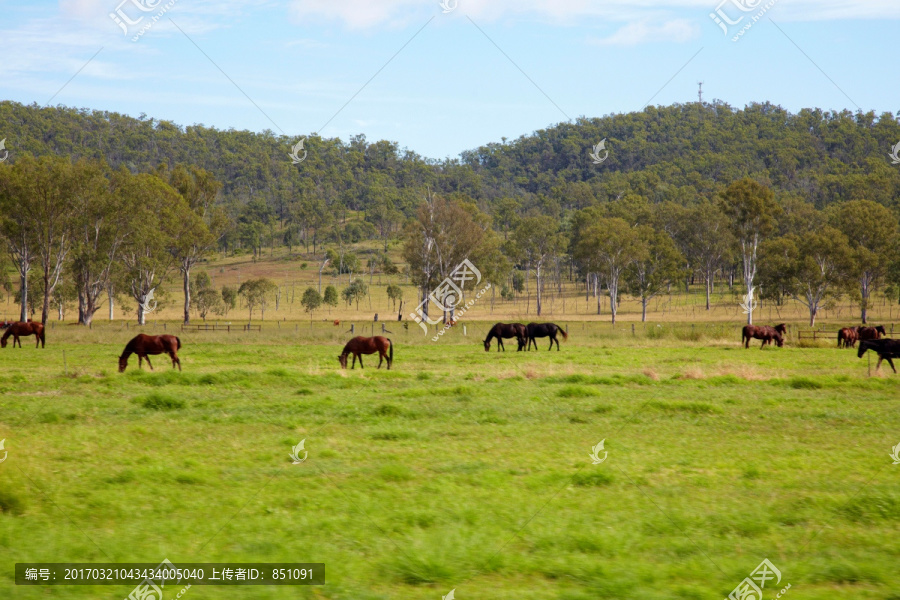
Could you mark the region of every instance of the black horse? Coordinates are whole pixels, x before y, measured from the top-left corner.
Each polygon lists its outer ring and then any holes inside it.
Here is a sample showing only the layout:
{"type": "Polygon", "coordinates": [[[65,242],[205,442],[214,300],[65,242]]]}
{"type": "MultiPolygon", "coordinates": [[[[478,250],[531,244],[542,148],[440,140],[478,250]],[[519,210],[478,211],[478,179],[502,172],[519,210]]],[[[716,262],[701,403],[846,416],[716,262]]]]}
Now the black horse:
{"type": "Polygon", "coordinates": [[[525,325],[518,323],[507,324],[503,323],[496,323],[491,329],[483,343],[485,351],[489,351],[492,339],[497,338],[497,351],[501,350],[505,351],[505,347],[503,343],[503,339],[516,338],[518,342],[518,347],[517,351],[522,351],[526,345],[527,331],[525,325]]]}
{"type": "Polygon", "coordinates": [[[893,362],[892,358],[900,358],[900,340],[891,339],[869,340],[863,340],[859,341],[858,357],[861,358],[867,350],[873,350],[878,354],[879,358],[876,368],[877,373],[883,360],[887,360],[895,374],[897,372],[893,362]]]}
{"type": "Polygon", "coordinates": [[[538,348],[536,338],[550,337],[550,345],[549,350],[551,350],[555,341],[559,352],[559,340],[556,338],[558,333],[562,334],[564,340],[568,340],[568,335],[565,330],[553,323],[530,323],[526,326],[527,330],[528,342],[527,348],[529,351],[533,342],[536,352],[538,348]]]}

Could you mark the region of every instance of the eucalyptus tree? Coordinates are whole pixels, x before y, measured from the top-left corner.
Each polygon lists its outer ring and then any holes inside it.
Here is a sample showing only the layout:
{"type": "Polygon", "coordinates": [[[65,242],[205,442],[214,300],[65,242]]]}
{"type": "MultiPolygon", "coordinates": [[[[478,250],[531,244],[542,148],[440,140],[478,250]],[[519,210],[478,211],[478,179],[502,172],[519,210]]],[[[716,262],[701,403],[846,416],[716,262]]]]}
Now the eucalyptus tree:
{"type": "Polygon", "coordinates": [[[597,273],[606,284],[610,302],[612,323],[615,324],[618,308],[619,293],[621,280],[625,272],[634,262],[642,257],[643,247],[637,232],[623,219],[616,217],[601,217],[582,229],[575,245],[575,255],[586,267],[590,272],[597,273]]]}
{"type": "Polygon", "coordinates": [[[189,218],[183,224],[185,229],[176,236],[177,243],[173,247],[182,277],[184,298],[183,321],[186,325],[190,320],[191,292],[191,272],[194,266],[215,247],[228,228],[230,221],[222,208],[214,205],[222,185],[208,171],[195,167],[187,168],[178,164],[169,176],[169,182],[181,195],[197,218],[189,218]]]}
{"type": "Polygon", "coordinates": [[[758,266],[757,262],[759,243],[773,233],[780,208],[775,201],[773,192],[768,188],[749,178],[745,178],[732,183],[721,196],[719,204],[740,247],[744,282],[750,301],[747,302],[747,322],[752,325],[753,313],[752,292],[758,266]]]}
{"type": "Polygon", "coordinates": [[[525,262],[534,270],[536,287],[536,314],[540,317],[542,310],[543,269],[546,262],[565,250],[565,239],[560,230],[558,221],[548,216],[535,216],[522,219],[514,232],[512,246],[519,259],[525,262]]]}
{"type": "Polygon", "coordinates": [[[871,295],[877,283],[887,275],[892,259],[897,255],[898,229],[897,216],[887,207],[868,200],[854,200],[835,205],[829,212],[829,222],[846,235],[853,255],[852,272],[859,284],[859,304],[862,323],[867,323],[868,311],[871,295]]]}
{"type": "Polygon", "coordinates": [[[646,322],[647,306],[649,301],[667,289],[669,285],[678,280],[685,271],[685,259],[668,233],[654,229],[646,225],[635,228],[640,246],[634,260],[625,272],[626,289],[631,295],[640,298],[642,311],[641,321],[646,322]]]}
{"type": "Polygon", "coordinates": [[[129,177],[125,176],[119,191],[128,197],[131,211],[131,225],[129,234],[120,251],[121,260],[124,266],[124,278],[130,295],[137,304],[137,319],[139,324],[145,324],[147,313],[157,306],[151,303],[155,298],[156,291],[178,265],[179,249],[186,244],[185,238],[200,229],[200,218],[176,190],[156,175],[139,174],[129,177]]]}

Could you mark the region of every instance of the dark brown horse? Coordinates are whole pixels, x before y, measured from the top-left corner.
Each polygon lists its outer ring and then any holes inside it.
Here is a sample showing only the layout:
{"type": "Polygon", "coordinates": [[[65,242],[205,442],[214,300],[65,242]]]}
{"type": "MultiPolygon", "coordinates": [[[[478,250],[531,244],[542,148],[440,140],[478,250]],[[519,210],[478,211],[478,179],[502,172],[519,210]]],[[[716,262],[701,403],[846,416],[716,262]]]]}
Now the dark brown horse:
{"type": "Polygon", "coordinates": [[[497,339],[497,347],[498,353],[502,348],[505,352],[505,347],[503,343],[503,339],[516,338],[518,342],[518,347],[517,351],[521,351],[525,348],[527,336],[527,330],[526,326],[520,323],[504,324],[506,323],[496,323],[491,329],[483,343],[485,351],[489,351],[491,345],[491,341],[495,338],[497,339]]]}
{"type": "Polygon", "coordinates": [[[846,327],[839,330],[837,339],[838,343],[838,348],[854,348],[859,338],[858,333],[858,327],[846,327]]]}
{"type": "Polygon", "coordinates": [[[353,362],[351,368],[355,369],[355,364],[358,357],[362,369],[363,368],[362,354],[370,355],[379,352],[379,363],[378,368],[380,369],[383,361],[387,359],[387,369],[390,370],[393,360],[393,345],[391,340],[382,336],[366,337],[358,336],[348,341],[338,359],[342,368],[346,369],[348,357],[352,352],[353,356],[353,362]]]}
{"type": "Polygon", "coordinates": [[[783,347],[783,337],[786,332],[786,325],[782,323],[774,327],[766,326],[744,325],[742,332],[742,343],[745,348],[749,348],[750,339],[758,339],[762,340],[761,349],[766,345],[772,343],[773,339],[778,347],[783,347]]]}
{"type": "Polygon", "coordinates": [[[145,358],[152,371],[153,369],[148,355],[168,354],[172,361],[173,368],[177,367],[181,372],[181,364],[176,352],[181,348],[180,338],[172,335],[153,336],[144,334],[139,334],[128,343],[119,359],[119,372],[124,372],[127,366],[128,359],[131,354],[137,354],[139,358],[139,368],[142,368],[142,363],[145,358]]]}
{"type": "Polygon", "coordinates": [[[530,350],[532,342],[536,351],[539,349],[535,338],[550,337],[550,345],[548,349],[552,351],[553,343],[556,342],[557,350],[560,351],[557,335],[559,333],[563,335],[564,340],[568,339],[568,333],[557,325],[552,323],[528,323],[527,328],[528,344],[526,349],[530,350]]]}
{"type": "Polygon", "coordinates": [[[886,331],[883,325],[872,327],[857,327],[858,341],[871,340],[878,340],[885,336],[886,336],[886,331]]]}
{"type": "Polygon", "coordinates": [[[16,322],[8,325],[4,334],[0,340],[0,347],[5,348],[9,337],[13,335],[13,347],[18,343],[19,347],[22,348],[20,337],[36,335],[36,347],[45,347],[45,339],[44,326],[40,323],[29,321],[27,322],[16,322]]]}
{"type": "Polygon", "coordinates": [[[861,358],[867,350],[873,350],[878,354],[879,358],[876,368],[877,373],[883,360],[887,360],[896,375],[897,371],[895,367],[892,359],[896,358],[900,358],[900,340],[888,339],[879,339],[877,340],[861,340],[858,351],[858,357],[861,358]]]}

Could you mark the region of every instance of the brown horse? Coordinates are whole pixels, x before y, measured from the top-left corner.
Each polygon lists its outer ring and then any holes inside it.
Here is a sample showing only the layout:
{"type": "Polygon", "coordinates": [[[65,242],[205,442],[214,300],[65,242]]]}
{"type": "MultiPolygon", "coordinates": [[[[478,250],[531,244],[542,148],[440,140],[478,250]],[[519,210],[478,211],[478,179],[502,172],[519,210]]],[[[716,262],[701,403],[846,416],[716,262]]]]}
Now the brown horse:
{"type": "Polygon", "coordinates": [[[36,335],[36,347],[45,347],[45,339],[44,326],[37,322],[29,321],[27,322],[16,322],[8,325],[4,334],[0,340],[0,347],[5,348],[7,345],[7,339],[13,335],[13,348],[18,342],[20,349],[22,346],[20,336],[36,335]]]}
{"type": "Polygon", "coordinates": [[[505,347],[503,343],[503,339],[516,338],[518,342],[518,351],[522,351],[525,347],[527,336],[527,330],[526,326],[520,323],[504,324],[506,323],[496,323],[491,329],[483,343],[485,351],[489,351],[491,345],[491,341],[495,338],[497,339],[497,351],[499,352],[502,348],[505,352],[505,347]]]}
{"type": "Polygon", "coordinates": [[[848,327],[839,329],[837,341],[838,343],[838,348],[851,348],[855,347],[858,340],[858,327],[848,327]]]}
{"type": "Polygon", "coordinates": [[[762,340],[761,349],[766,345],[772,343],[773,339],[778,347],[783,347],[783,337],[786,332],[786,325],[782,323],[774,327],[749,325],[744,326],[742,332],[742,343],[745,348],[749,348],[750,339],[758,339],[762,340]]]}
{"type": "Polygon", "coordinates": [[[884,325],[880,325],[873,327],[858,327],[857,329],[858,341],[871,340],[879,340],[881,337],[886,336],[886,331],[884,325]]]}
{"type": "Polygon", "coordinates": [[[900,358],[900,340],[888,339],[880,339],[878,340],[861,340],[858,351],[858,357],[861,358],[867,350],[873,350],[878,354],[879,358],[876,368],[877,373],[883,360],[887,360],[895,374],[898,372],[894,365],[892,358],[900,358]]]}
{"type": "Polygon", "coordinates": [[[127,366],[128,359],[131,354],[137,354],[139,358],[139,368],[142,368],[142,363],[145,358],[152,371],[153,369],[148,355],[168,354],[172,361],[173,368],[177,367],[181,372],[181,364],[176,352],[181,348],[180,338],[172,335],[153,336],[144,334],[139,334],[128,343],[119,359],[119,372],[124,372],[127,366]]]}
{"type": "Polygon", "coordinates": [[[391,340],[382,336],[366,337],[358,336],[348,341],[338,359],[342,368],[346,369],[347,365],[348,355],[353,353],[353,362],[351,368],[355,369],[355,364],[358,357],[362,369],[363,368],[362,354],[373,354],[379,352],[379,370],[385,358],[387,361],[387,369],[390,370],[393,360],[393,345],[391,340]]]}

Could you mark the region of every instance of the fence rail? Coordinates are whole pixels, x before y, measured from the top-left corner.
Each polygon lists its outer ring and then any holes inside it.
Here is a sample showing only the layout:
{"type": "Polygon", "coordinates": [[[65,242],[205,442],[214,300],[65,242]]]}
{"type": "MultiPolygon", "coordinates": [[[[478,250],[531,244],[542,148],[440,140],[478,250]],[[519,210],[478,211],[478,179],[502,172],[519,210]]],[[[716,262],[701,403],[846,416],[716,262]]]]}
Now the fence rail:
{"type": "MultiPolygon", "coordinates": [[[[206,324],[182,324],[181,329],[184,331],[226,331],[230,333],[232,329],[232,325],[206,324]]],[[[235,331],[261,331],[262,327],[261,325],[248,324],[233,327],[235,331]]]]}

